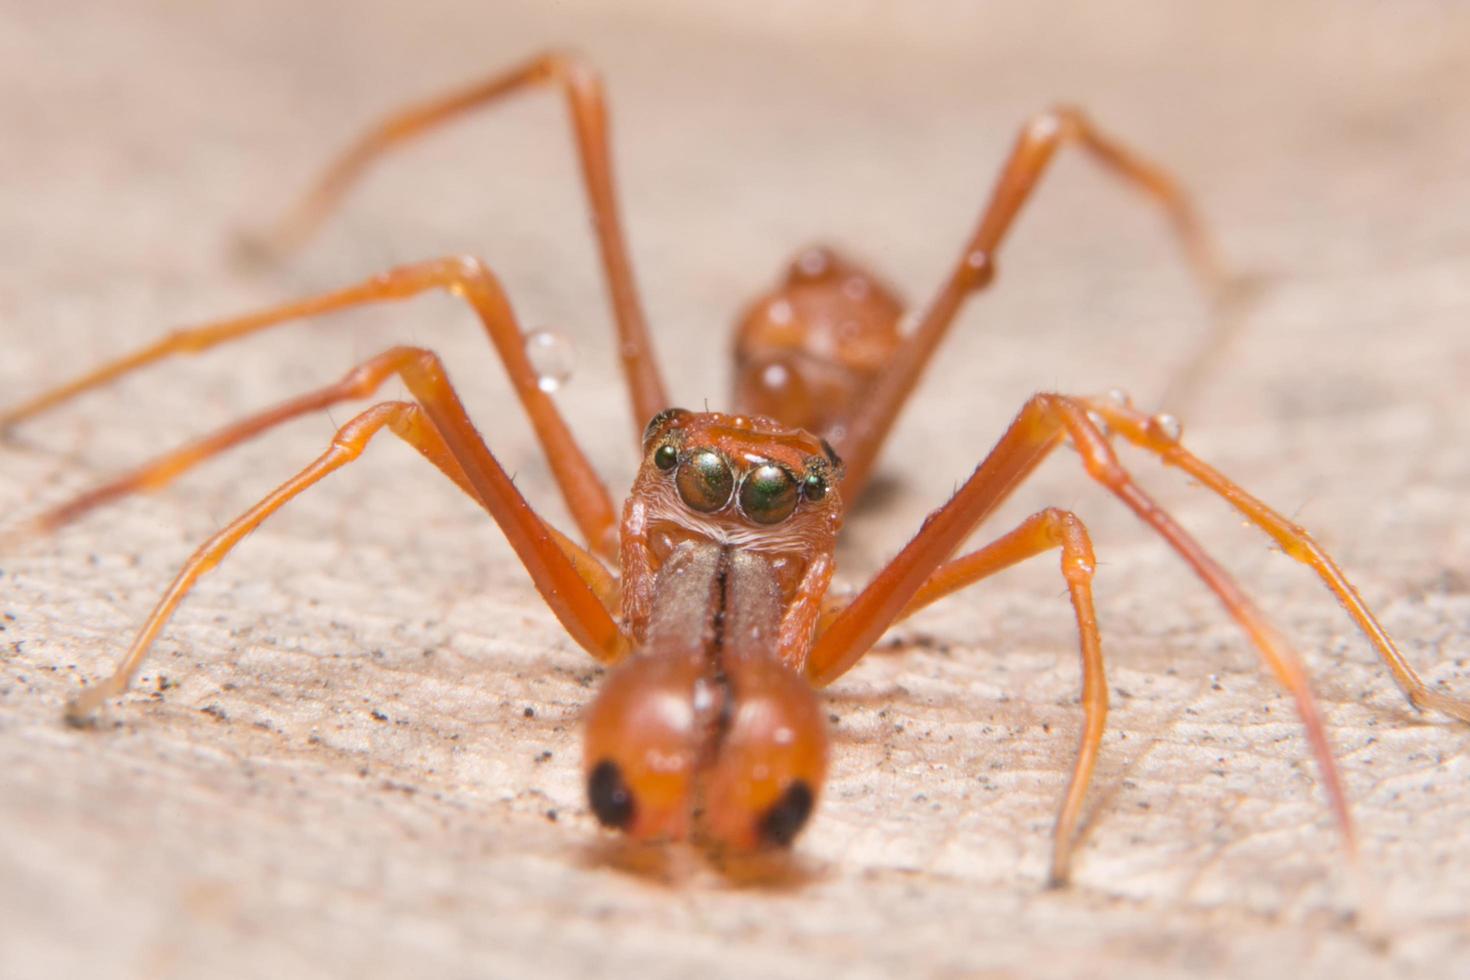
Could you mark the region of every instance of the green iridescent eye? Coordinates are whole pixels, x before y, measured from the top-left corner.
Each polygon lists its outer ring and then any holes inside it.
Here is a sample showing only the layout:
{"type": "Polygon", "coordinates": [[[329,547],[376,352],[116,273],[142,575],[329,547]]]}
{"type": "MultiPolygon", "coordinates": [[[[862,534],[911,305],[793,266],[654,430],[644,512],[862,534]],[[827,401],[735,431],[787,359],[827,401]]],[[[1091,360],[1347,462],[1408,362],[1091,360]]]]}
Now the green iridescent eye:
{"type": "Polygon", "coordinates": [[[666,444],[659,447],[654,454],[653,460],[656,466],[661,470],[667,471],[672,469],[678,464],[678,452],[676,447],[671,444],[666,444]]]}
{"type": "Polygon", "coordinates": [[[730,500],[734,487],[734,476],[727,462],[717,453],[711,450],[699,450],[690,455],[679,467],[675,482],[683,502],[693,510],[705,513],[711,513],[721,510],[730,500]]]}
{"type": "Polygon", "coordinates": [[[807,476],[802,484],[803,496],[808,500],[813,502],[822,500],[827,495],[828,487],[826,479],[821,475],[814,473],[807,476]]]}
{"type": "Polygon", "coordinates": [[[760,524],[775,524],[783,520],[793,512],[799,496],[797,483],[790,473],[778,466],[769,463],[757,467],[748,473],[742,483],[740,493],[740,508],[751,521],[760,524]]]}

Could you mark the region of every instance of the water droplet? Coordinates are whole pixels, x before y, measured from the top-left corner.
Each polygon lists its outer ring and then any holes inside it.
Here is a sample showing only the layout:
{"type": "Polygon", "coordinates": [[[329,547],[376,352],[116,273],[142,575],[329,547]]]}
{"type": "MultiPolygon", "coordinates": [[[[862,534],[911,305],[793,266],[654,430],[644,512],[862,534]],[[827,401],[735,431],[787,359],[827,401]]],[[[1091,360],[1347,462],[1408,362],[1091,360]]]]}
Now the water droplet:
{"type": "Polygon", "coordinates": [[[1094,426],[1106,437],[1111,437],[1111,429],[1104,417],[1095,411],[1089,409],[1086,414],[1094,426]]]}
{"type": "Polygon", "coordinates": [[[1182,436],[1182,423],[1177,417],[1166,413],[1160,413],[1152,417],[1149,422],[1149,428],[1152,434],[1156,435],[1170,442],[1177,442],[1182,436]]]}
{"type": "Polygon", "coordinates": [[[1123,408],[1132,408],[1132,400],[1127,392],[1119,388],[1113,388],[1108,390],[1105,396],[1107,400],[1123,408]]]}
{"type": "Polygon", "coordinates": [[[556,331],[546,328],[539,328],[526,334],[524,340],[527,356],[537,376],[538,387],[545,392],[555,392],[572,377],[575,361],[575,349],[569,340],[556,331]]]}

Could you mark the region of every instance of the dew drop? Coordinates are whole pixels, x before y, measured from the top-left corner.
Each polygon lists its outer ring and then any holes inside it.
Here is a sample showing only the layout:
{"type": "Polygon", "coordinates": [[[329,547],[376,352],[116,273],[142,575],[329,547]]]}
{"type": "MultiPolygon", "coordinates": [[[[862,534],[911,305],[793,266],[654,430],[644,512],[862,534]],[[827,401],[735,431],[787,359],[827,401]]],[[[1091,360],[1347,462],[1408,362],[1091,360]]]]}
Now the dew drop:
{"type": "Polygon", "coordinates": [[[538,328],[526,334],[524,340],[525,349],[532,368],[536,374],[538,387],[545,392],[555,392],[572,377],[576,351],[570,341],[556,331],[546,328],[538,328]]]}
{"type": "Polygon", "coordinates": [[[1149,427],[1152,433],[1157,435],[1170,442],[1177,442],[1182,436],[1182,423],[1177,417],[1166,413],[1160,413],[1152,417],[1149,422],[1149,427]]]}
{"type": "Polygon", "coordinates": [[[1132,408],[1132,402],[1131,398],[1127,392],[1119,388],[1113,388],[1108,390],[1105,397],[1111,402],[1116,405],[1123,408],[1132,408]]]}

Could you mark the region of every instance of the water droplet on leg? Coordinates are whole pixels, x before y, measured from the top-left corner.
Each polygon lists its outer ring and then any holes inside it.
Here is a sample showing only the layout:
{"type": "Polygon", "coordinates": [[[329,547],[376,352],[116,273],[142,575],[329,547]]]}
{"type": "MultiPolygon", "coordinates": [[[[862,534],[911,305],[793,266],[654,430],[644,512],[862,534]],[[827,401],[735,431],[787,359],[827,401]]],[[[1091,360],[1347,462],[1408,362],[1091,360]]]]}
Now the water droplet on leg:
{"type": "Polygon", "coordinates": [[[1155,414],[1149,421],[1148,427],[1151,434],[1170,442],[1178,442],[1182,435],[1182,423],[1177,417],[1166,413],[1155,414]]]}

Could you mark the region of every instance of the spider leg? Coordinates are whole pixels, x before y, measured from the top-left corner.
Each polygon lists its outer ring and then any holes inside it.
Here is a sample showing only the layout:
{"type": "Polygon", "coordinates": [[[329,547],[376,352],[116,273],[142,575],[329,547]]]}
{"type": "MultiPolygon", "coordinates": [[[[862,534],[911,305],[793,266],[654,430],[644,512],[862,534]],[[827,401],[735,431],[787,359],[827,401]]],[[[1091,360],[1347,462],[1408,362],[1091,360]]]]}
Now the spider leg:
{"type": "Polygon", "coordinates": [[[614,312],[622,362],[628,381],[637,433],[653,415],[669,406],[636,286],[615,193],[603,83],[594,68],[573,54],[549,52],[464,88],[393,112],[372,126],[332,162],[312,188],[286,214],[261,244],[266,252],[285,252],[301,244],[313,233],[370,166],[389,151],[443,125],[529,88],[549,84],[560,87],[567,101],[591,215],[614,312]]]}
{"type": "Polygon", "coordinates": [[[1356,858],[1356,837],[1346,795],[1304,667],[1295,651],[1287,645],[1234,580],[1203,548],[1138,486],[1117,458],[1106,435],[1090,417],[1088,403],[1056,394],[1039,394],[1029,399],[1001,439],[952,498],[928,517],[919,532],[846,607],[832,615],[813,645],[804,670],[814,683],[825,685],[850,669],[889,627],[912,606],[934,574],[969,535],[1053,449],[1067,439],[1078,449],[1085,471],[1114,494],[1169,543],[1219,599],[1233,619],[1247,633],[1267,667],[1293,697],[1349,855],[1356,858]]]}
{"type": "Polygon", "coordinates": [[[586,543],[596,552],[609,558],[617,554],[617,516],[607,491],[571,433],[550,395],[543,390],[525,349],[521,329],[497,277],[475,258],[446,258],[399,267],[352,286],[240,316],[176,331],[149,345],[105,363],[70,382],[46,391],[0,414],[0,431],[136,370],[177,354],[193,354],[293,321],[363,305],[407,299],[438,288],[464,299],[474,310],[505,367],[512,384],[547,455],[548,462],[569,509],[586,543]]]}
{"type": "MultiPolygon", "coordinates": [[[[420,348],[395,347],[354,367],[339,382],[288,400],[160,456],[37,516],[22,529],[46,534],[98,507],[132,493],[162,489],[194,466],[289,421],[327,408],[344,401],[365,398],[375,393],[383,383],[401,371],[404,365],[420,359],[430,352],[420,348]]],[[[563,550],[576,561],[581,572],[609,608],[615,608],[616,582],[596,558],[551,528],[563,550]]],[[[435,461],[471,498],[478,499],[458,468],[435,461]]]]}
{"type": "Polygon", "coordinates": [[[843,486],[844,499],[856,499],[894,422],[952,324],[967,297],[989,286],[996,272],[996,258],[1016,218],[1059,149],[1066,144],[1080,147],[1106,170],[1144,194],[1163,210],[1197,279],[1218,304],[1227,294],[1227,283],[1216,249],[1191,201],[1170,173],[1099,130],[1081,110],[1063,105],[1037,115],[1024,125],[994,186],[975,230],[962,248],[957,263],[851,421],[837,449],[848,467],[843,486]]]}
{"type": "Polygon", "coordinates": [[[1226,501],[1245,517],[1270,536],[1287,555],[1313,569],[1373,645],[1407,699],[1418,710],[1432,709],[1464,721],[1470,721],[1470,703],[1432,690],[1422,681],[1333,558],[1315,542],[1310,533],[1256,498],[1180,445],[1178,429],[1163,423],[1159,416],[1148,416],[1112,398],[1088,398],[1081,401],[1126,440],[1156,455],[1165,465],[1176,466],[1226,501]]]}
{"type": "Polygon", "coordinates": [[[1100,635],[1093,602],[1092,583],[1096,563],[1091,542],[1084,524],[1073,513],[1051,507],[1031,516],[1006,535],[979,549],[935,568],[898,617],[902,619],[937,600],[1021,562],[1056,548],[1061,550],[1061,570],[1067,584],[1077,623],[1082,667],[1081,701],[1084,715],[1076,761],[1055,822],[1050,882],[1059,886],[1068,880],[1079,819],[1100,749],[1108,710],[1108,694],[1100,635]]]}
{"type": "Polygon", "coordinates": [[[468,493],[495,519],[552,611],[577,643],[602,662],[613,662],[625,652],[628,643],[612,614],[560,543],[561,538],[531,508],[474,429],[437,356],[425,350],[403,349],[393,371],[401,376],[417,402],[380,402],[340,427],[326,452],[204,543],[185,564],[141,628],[112,675],[85,690],[67,706],[67,719],[81,725],[107,698],[124,693],[162,627],[201,576],[218,565],[241,540],[294,497],[360,456],[373,437],[386,428],[402,438],[468,493]]]}

